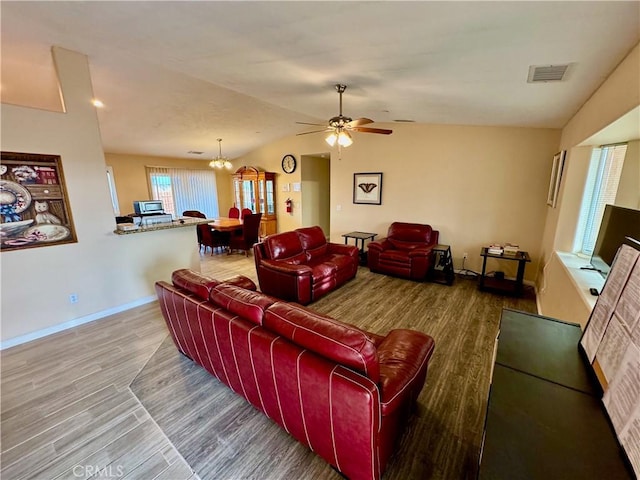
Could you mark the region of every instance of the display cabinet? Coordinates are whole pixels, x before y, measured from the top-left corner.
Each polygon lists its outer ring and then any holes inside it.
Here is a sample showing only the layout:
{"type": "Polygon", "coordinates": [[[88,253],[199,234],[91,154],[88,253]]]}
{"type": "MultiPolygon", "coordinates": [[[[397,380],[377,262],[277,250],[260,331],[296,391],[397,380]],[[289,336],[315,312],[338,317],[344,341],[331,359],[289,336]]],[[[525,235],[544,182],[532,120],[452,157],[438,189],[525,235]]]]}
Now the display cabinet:
{"type": "Polygon", "coordinates": [[[233,175],[234,203],[240,210],[247,208],[256,213],[262,213],[260,232],[261,237],[273,234],[277,232],[276,198],[276,182],[275,184],[276,173],[261,171],[254,167],[248,166],[244,166],[237,170],[233,175]]]}

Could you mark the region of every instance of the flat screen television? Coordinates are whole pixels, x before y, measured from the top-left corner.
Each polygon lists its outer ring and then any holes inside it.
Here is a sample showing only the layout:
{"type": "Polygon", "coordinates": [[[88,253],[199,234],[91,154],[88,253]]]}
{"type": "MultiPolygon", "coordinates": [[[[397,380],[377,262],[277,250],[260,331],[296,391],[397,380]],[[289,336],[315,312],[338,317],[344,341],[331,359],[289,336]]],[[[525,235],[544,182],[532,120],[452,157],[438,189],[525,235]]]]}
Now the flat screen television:
{"type": "Polygon", "coordinates": [[[622,244],[627,244],[636,248],[640,245],[640,210],[611,205],[606,205],[593,253],[590,262],[592,267],[600,273],[605,279],[608,274],[617,251],[622,244]]]}

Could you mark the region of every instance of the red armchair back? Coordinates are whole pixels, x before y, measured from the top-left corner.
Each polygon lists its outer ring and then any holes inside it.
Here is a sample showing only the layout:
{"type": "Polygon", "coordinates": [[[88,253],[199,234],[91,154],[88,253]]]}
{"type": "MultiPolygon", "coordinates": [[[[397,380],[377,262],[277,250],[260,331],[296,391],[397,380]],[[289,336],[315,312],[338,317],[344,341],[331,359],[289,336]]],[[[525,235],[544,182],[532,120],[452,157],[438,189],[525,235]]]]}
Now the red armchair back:
{"type": "Polygon", "coordinates": [[[432,247],[438,243],[439,232],[432,229],[431,225],[403,222],[394,222],[389,227],[386,238],[368,243],[368,264],[371,271],[417,280],[424,280],[433,262],[432,247]]]}

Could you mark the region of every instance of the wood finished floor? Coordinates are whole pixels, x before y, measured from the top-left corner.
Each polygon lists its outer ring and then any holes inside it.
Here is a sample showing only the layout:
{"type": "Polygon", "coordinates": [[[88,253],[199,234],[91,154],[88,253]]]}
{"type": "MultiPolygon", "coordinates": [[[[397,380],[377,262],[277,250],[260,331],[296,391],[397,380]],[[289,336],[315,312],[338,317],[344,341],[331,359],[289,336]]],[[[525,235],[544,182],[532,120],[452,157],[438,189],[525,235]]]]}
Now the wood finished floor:
{"type": "MultiPolygon", "coordinates": [[[[179,354],[170,340],[156,302],[1,352],[0,428],[1,432],[0,477],[6,479],[101,478],[152,479],[282,479],[341,478],[327,464],[290,437],[266,417],[196,365],[179,354]]],[[[393,328],[415,328],[435,337],[436,349],[415,416],[410,421],[383,479],[446,479],[475,478],[485,409],[493,344],[502,306],[535,312],[535,301],[531,294],[519,300],[478,292],[475,281],[460,279],[451,287],[427,283],[415,283],[374,274],[361,267],[355,280],[312,305],[314,309],[381,334],[393,328]]],[[[202,254],[202,271],[219,279],[242,273],[256,280],[253,257],[202,254]]]]}
{"type": "Polygon", "coordinates": [[[26,479],[78,479],[82,478],[160,480],[199,479],[128,387],[131,382],[168,335],[156,302],[0,352],[1,353],[0,428],[1,447],[0,462],[0,476],[3,480],[26,479]]]}
{"type": "MultiPolygon", "coordinates": [[[[524,298],[516,299],[479,292],[475,280],[459,278],[452,287],[431,283],[418,283],[371,273],[361,266],[356,279],[313,304],[311,308],[374,332],[385,334],[393,328],[411,328],[429,333],[436,340],[436,350],[430,363],[427,383],[418,400],[418,406],[384,475],[384,480],[475,479],[485,414],[493,349],[501,311],[505,307],[535,312],[535,299],[529,287],[524,298]]],[[[294,440],[274,423],[198,366],[178,353],[171,340],[167,339],[132,384],[131,388],[201,479],[341,479],[339,475],[314,454],[294,440]]],[[[241,273],[257,281],[253,260],[240,256],[212,255],[202,261],[202,271],[215,278],[221,279],[241,273]]]]}

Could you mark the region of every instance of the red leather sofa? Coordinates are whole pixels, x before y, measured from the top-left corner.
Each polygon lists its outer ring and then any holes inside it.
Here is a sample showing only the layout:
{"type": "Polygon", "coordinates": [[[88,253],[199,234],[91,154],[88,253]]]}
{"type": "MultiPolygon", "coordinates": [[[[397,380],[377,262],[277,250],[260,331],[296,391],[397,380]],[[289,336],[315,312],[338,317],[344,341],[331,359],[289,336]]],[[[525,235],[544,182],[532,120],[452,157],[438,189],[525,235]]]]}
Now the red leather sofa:
{"type": "Polygon", "coordinates": [[[394,446],[425,382],[428,362],[434,350],[434,339],[420,332],[402,329],[393,330],[385,336],[376,335],[309,310],[297,304],[284,302],[256,291],[250,279],[242,277],[220,282],[188,270],[177,270],[172,277],[172,283],[161,281],[155,283],[161,309],[171,335],[179,351],[196,362],[272,419],[297,440],[311,449],[351,480],[380,479],[394,446]]]}
{"type": "Polygon", "coordinates": [[[316,300],[355,277],[359,260],[359,250],[353,245],[346,245],[328,242],[321,228],[317,226],[313,226],[268,236],[263,242],[254,245],[254,258],[261,291],[278,298],[306,305],[316,300]]]}
{"type": "Polygon", "coordinates": [[[431,226],[416,223],[394,222],[389,227],[386,238],[368,243],[368,266],[372,272],[382,273],[415,280],[424,280],[433,262],[433,257],[432,247],[438,243],[439,231],[433,230],[431,226]]]}

